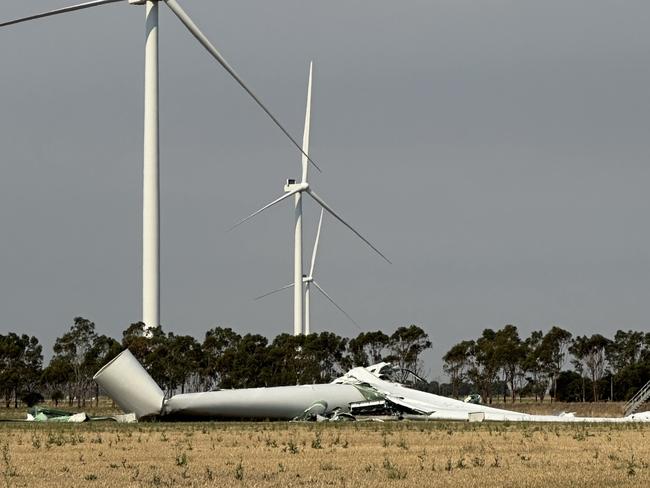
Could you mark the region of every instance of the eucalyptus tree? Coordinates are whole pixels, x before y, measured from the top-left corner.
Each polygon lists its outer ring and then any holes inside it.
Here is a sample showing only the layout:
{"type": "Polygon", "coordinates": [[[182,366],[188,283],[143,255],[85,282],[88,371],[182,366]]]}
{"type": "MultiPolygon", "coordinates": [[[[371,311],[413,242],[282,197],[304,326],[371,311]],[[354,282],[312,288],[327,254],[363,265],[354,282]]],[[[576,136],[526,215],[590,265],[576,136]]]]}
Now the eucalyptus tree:
{"type": "Polygon", "coordinates": [[[344,373],[343,369],[344,357],[348,342],[348,338],[343,338],[331,332],[324,331],[317,334],[311,334],[307,336],[305,343],[305,351],[310,354],[310,361],[316,365],[317,370],[314,378],[314,382],[330,382],[338,376],[344,373]]]}
{"type": "MultiPolygon", "coordinates": [[[[495,359],[503,374],[504,383],[510,387],[512,402],[514,403],[516,395],[515,381],[525,357],[525,348],[519,336],[517,327],[513,325],[507,325],[497,331],[494,338],[495,344],[495,359]]],[[[503,395],[504,404],[506,401],[506,388],[504,388],[503,395]]]]}
{"type": "Polygon", "coordinates": [[[91,321],[82,317],[75,317],[74,322],[69,331],[62,336],[56,339],[53,349],[55,359],[68,363],[72,375],[69,382],[69,393],[77,399],[78,406],[85,405],[86,397],[92,383],[92,378],[95,371],[95,366],[93,358],[93,348],[98,337],[95,331],[95,324],[91,321]]]}
{"type": "Polygon", "coordinates": [[[524,342],[525,352],[525,356],[522,363],[528,384],[535,396],[535,400],[543,401],[548,389],[548,379],[546,375],[546,369],[542,357],[542,345],[544,334],[540,331],[533,331],[529,337],[524,342]]]}
{"type": "Polygon", "coordinates": [[[452,389],[451,393],[453,397],[458,398],[460,386],[465,378],[469,366],[471,353],[474,341],[462,341],[451,348],[443,357],[443,369],[450,379],[452,389]]]}
{"type": "Polygon", "coordinates": [[[408,371],[421,376],[422,363],[421,356],[425,350],[431,348],[432,344],[427,334],[423,329],[413,324],[407,327],[405,326],[398,327],[390,337],[389,348],[392,354],[387,358],[404,372],[396,379],[403,382],[408,376],[408,371]]]}
{"type": "Polygon", "coordinates": [[[642,358],[644,350],[644,343],[645,335],[643,332],[628,330],[630,331],[617,330],[613,339],[609,344],[606,350],[606,358],[611,368],[616,372],[618,372],[629,366],[637,364],[642,358]]]}
{"type": "Polygon", "coordinates": [[[242,337],[231,328],[215,327],[206,332],[202,347],[204,357],[203,374],[208,387],[229,387],[234,383],[233,372],[234,359],[242,337]]]}
{"type": "Polygon", "coordinates": [[[350,340],[348,344],[348,348],[351,355],[351,366],[362,366],[364,367],[381,362],[388,354],[387,348],[390,344],[391,339],[388,335],[381,331],[375,331],[373,332],[361,332],[357,337],[350,340]]]}
{"type": "Polygon", "coordinates": [[[491,329],[484,329],[481,336],[476,341],[472,341],[470,351],[470,365],[467,373],[468,377],[479,389],[483,397],[492,403],[493,390],[493,386],[497,378],[500,369],[499,352],[496,343],[496,332],[491,329]]]}
{"type": "Polygon", "coordinates": [[[233,388],[249,388],[262,386],[266,386],[269,380],[268,373],[268,339],[258,334],[245,334],[238,343],[233,365],[233,388]]]}
{"type": "Polygon", "coordinates": [[[580,336],[575,339],[569,350],[576,359],[576,363],[581,365],[584,372],[588,373],[592,383],[593,395],[594,402],[599,400],[598,382],[603,378],[607,362],[605,352],[611,341],[600,334],[595,334],[590,337],[584,336],[580,336]]]}
{"type": "Polygon", "coordinates": [[[557,378],[561,371],[566,359],[566,354],[571,343],[572,334],[569,332],[557,326],[553,326],[549,332],[545,334],[539,347],[539,358],[543,369],[549,376],[551,390],[552,394],[551,399],[555,401],[557,392],[557,378]]]}
{"type": "Polygon", "coordinates": [[[176,389],[180,387],[181,393],[185,393],[187,387],[192,387],[192,390],[197,391],[201,384],[200,377],[200,373],[201,367],[204,362],[203,351],[200,344],[194,337],[187,335],[177,335],[169,333],[167,339],[170,358],[170,380],[172,388],[176,389]]]}
{"type": "Polygon", "coordinates": [[[21,393],[33,392],[39,382],[42,371],[42,347],[36,337],[11,332],[6,335],[0,335],[0,393],[4,396],[5,406],[9,407],[13,398],[14,407],[17,408],[21,393]]]}

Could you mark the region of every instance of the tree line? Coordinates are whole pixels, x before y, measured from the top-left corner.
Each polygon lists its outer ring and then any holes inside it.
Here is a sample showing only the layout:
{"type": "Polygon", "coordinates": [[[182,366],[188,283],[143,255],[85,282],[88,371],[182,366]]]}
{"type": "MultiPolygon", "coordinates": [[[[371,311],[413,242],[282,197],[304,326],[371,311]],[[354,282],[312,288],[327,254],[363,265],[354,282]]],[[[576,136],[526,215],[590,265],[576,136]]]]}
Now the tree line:
{"type": "MultiPolygon", "coordinates": [[[[390,335],[380,331],[364,332],[353,338],[344,338],[328,331],[301,337],[282,333],[271,340],[259,334],[240,334],[229,327],[213,327],[199,340],[189,335],[180,335],[157,328],[146,331],[143,322],[133,323],[122,332],[121,340],[98,334],[94,322],[77,316],[70,329],[55,341],[50,362],[44,365],[42,346],[36,337],[10,332],[0,336],[0,395],[6,407],[35,403],[45,398],[80,406],[99,397],[98,386],[91,380],[94,373],[128,347],[167,393],[328,382],[352,368],[387,361],[399,366],[403,374],[395,379],[403,382],[409,379],[408,371],[423,377],[422,353],[432,347],[428,335],[418,325],[400,326],[390,335]]],[[[534,331],[526,338],[521,338],[515,325],[507,325],[498,330],[485,329],[476,340],[465,340],[453,346],[443,357],[443,368],[450,381],[442,385],[435,381],[414,386],[428,391],[458,397],[477,392],[490,404],[494,397],[502,397],[503,401],[534,397],[542,402],[547,396],[558,401],[628,400],[650,379],[650,333],[618,330],[612,339],[597,334],[574,337],[570,332],[559,327],[552,327],[548,332],[534,331]]]]}
{"type": "Polygon", "coordinates": [[[52,356],[48,364],[44,366],[42,346],[36,337],[11,332],[0,336],[0,396],[7,408],[21,404],[32,405],[48,397],[57,405],[62,402],[81,407],[99,398],[100,391],[92,379],[94,373],[128,347],[166,393],[204,391],[215,389],[244,388],[329,382],[354,366],[366,366],[384,360],[394,363],[418,375],[422,374],[422,353],[432,346],[427,334],[418,325],[400,326],[390,336],[380,331],[360,333],[356,338],[344,338],[328,331],[300,337],[281,333],[271,341],[259,334],[239,334],[231,328],[216,327],[206,331],[201,341],[191,336],[166,332],[160,327],[147,331],[142,322],[132,324],[122,332],[121,340],[98,334],[94,322],[77,316],[70,329],[55,341],[52,356]]]}
{"type": "Polygon", "coordinates": [[[650,333],[618,330],[611,339],[599,334],[574,336],[567,330],[554,326],[545,334],[541,331],[533,331],[529,337],[521,339],[515,325],[507,325],[498,330],[485,329],[478,339],[462,341],[451,348],[443,357],[444,370],[450,379],[450,394],[456,397],[477,391],[491,404],[494,396],[502,396],[505,403],[509,395],[513,403],[517,397],[532,396],[542,401],[548,394],[552,401],[598,401],[602,400],[625,401],[632,397],[650,378],[650,333]]]}

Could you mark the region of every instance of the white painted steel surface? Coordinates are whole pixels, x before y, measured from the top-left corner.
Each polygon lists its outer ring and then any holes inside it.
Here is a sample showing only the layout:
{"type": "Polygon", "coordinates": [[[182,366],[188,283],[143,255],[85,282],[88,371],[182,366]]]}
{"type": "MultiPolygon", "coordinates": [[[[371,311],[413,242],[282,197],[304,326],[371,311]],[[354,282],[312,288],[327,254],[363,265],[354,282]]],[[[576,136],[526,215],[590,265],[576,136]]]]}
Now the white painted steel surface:
{"type": "Polygon", "coordinates": [[[297,192],[294,196],[295,199],[294,204],[294,335],[297,336],[304,333],[303,326],[303,295],[302,240],[302,192],[297,192]]]}
{"type": "MultiPolygon", "coordinates": [[[[304,293],[303,274],[303,254],[302,223],[303,215],[302,192],[295,193],[295,206],[294,211],[295,215],[294,238],[294,335],[309,334],[308,326],[306,322],[305,311],[306,301],[304,293]]],[[[311,62],[309,72],[307,96],[304,127],[302,144],[301,171],[301,183],[307,184],[309,162],[308,158],[310,137],[311,105],[312,78],[313,66],[313,62],[311,62]]]]}
{"type": "Polygon", "coordinates": [[[128,349],[127,349],[98,371],[93,378],[106,392],[125,413],[135,413],[138,418],[160,415],[164,399],[164,393],[148,373],[128,349]]]}
{"type": "Polygon", "coordinates": [[[300,415],[316,402],[324,402],[327,406],[324,414],[331,413],[334,409],[339,408],[346,412],[349,411],[349,404],[354,402],[363,401],[364,397],[356,387],[348,385],[322,384],[320,385],[307,385],[233,390],[225,390],[201,393],[176,395],[167,401],[164,408],[164,415],[172,415],[193,417],[279,419],[290,420],[300,415]]]}
{"type": "Polygon", "coordinates": [[[146,330],[160,326],[160,219],[159,172],[159,76],[158,61],[159,57],[158,46],[159,12],[158,1],[147,0],[146,5],[145,71],[144,110],[143,202],[143,224],[142,301],[142,317],[146,330]]]}

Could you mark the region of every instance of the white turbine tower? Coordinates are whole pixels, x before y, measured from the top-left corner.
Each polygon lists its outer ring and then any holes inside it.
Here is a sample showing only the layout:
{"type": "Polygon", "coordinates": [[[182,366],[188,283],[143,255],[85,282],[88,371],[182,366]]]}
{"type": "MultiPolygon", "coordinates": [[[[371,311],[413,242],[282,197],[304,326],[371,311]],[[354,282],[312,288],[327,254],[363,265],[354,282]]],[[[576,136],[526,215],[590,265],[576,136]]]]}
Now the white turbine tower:
{"type": "MultiPolygon", "coordinates": [[[[324,213],[324,211],[321,207],[320,217],[313,249],[309,273],[301,278],[304,285],[304,334],[308,336],[311,332],[311,286],[312,284],[342,313],[360,330],[361,330],[358,324],[342,307],[338,305],[322,287],[314,280],[314,273],[317,253],[319,245],[321,231],[324,213]]],[[[282,287],[255,298],[257,300],[292,287],[296,287],[291,283],[282,287]]]]}
{"type": "Polygon", "coordinates": [[[302,174],[299,184],[290,178],[284,188],[285,193],[273,201],[235,224],[230,230],[244,223],[263,211],[295,194],[294,210],[294,335],[299,335],[304,332],[303,321],[304,308],[303,303],[304,298],[303,293],[302,242],[302,194],[306,193],[312,198],[325,210],[347,227],[385,260],[390,263],[387,257],[341,217],[311,189],[308,179],[308,164],[311,160],[309,153],[311,110],[313,63],[310,64],[306,110],[302,152],[302,174]]]}
{"type": "MultiPolygon", "coordinates": [[[[301,152],[301,147],[278,120],[244,82],[181,7],[176,0],[128,0],[130,5],[145,5],[146,14],[145,23],[145,76],[144,99],[144,139],[143,222],[143,265],[142,321],[147,329],[160,326],[160,261],[159,252],[160,248],[159,179],[159,99],[158,90],[159,80],[158,57],[159,3],[164,2],[199,42],[251,97],[301,152]]],[[[127,1],[127,0],[92,0],[79,4],[45,12],[1,23],[0,27],[103,5],[127,1]]],[[[305,160],[318,167],[312,159],[303,154],[305,160]]]]}
{"type": "Polygon", "coordinates": [[[311,261],[309,274],[303,278],[305,285],[305,320],[304,331],[305,335],[309,335],[311,332],[311,317],[310,296],[311,286],[312,284],[341,312],[360,330],[361,330],[358,324],[343,308],[339,306],[319,284],[314,278],[314,272],[321,231],[324,213],[324,210],[321,208],[320,216],[311,261]]]}

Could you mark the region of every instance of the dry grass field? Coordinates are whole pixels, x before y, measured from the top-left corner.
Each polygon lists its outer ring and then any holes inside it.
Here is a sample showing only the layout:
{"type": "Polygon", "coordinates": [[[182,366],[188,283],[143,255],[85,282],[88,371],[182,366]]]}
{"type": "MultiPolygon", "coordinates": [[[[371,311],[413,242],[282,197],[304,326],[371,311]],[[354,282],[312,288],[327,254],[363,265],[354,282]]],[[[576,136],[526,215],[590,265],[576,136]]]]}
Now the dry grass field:
{"type": "Polygon", "coordinates": [[[103,422],[79,424],[0,424],[0,469],[5,487],[199,487],[216,486],[251,487],[399,486],[500,487],[650,487],[650,425],[566,425],[416,422],[316,424],[312,423],[152,423],[124,425],[103,422]]]}

